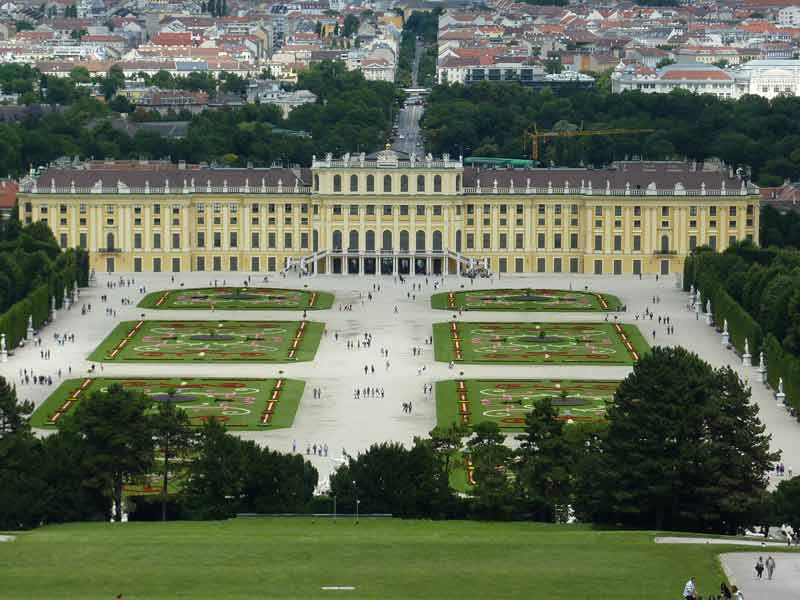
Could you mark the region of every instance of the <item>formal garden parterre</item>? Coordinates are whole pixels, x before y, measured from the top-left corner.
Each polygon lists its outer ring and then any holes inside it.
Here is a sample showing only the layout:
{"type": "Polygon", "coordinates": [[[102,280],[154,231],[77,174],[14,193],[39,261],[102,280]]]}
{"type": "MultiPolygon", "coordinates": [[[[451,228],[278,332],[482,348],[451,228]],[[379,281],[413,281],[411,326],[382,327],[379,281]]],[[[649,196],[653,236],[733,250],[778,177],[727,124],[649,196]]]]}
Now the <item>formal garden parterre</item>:
{"type": "Polygon", "coordinates": [[[619,311],[622,307],[622,303],[615,295],[586,291],[523,288],[517,289],[502,288],[447,292],[432,295],[431,304],[434,309],[490,311],[582,311],[586,312],[601,311],[619,311]]]}
{"type": "Polygon", "coordinates": [[[579,364],[630,365],[637,361],[648,349],[648,345],[636,326],[609,322],[582,323],[488,322],[450,322],[434,324],[435,360],[450,362],[514,364],[520,363],[537,364],[579,364]]]}
{"type": "Polygon", "coordinates": [[[310,361],[315,357],[324,329],[324,323],[305,321],[189,321],[142,320],[121,322],[88,358],[92,360],[104,362],[284,362],[310,361]]]}
{"type": "Polygon", "coordinates": [[[143,393],[152,399],[154,413],[158,402],[172,402],[186,413],[192,426],[200,426],[212,418],[224,423],[228,428],[240,430],[256,430],[286,428],[292,425],[305,385],[304,381],[284,378],[270,379],[228,378],[224,379],[189,378],[86,378],[65,380],[31,416],[31,426],[43,428],[56,427],[61,420],[72,412],[79,402],[87,401],[95,391],[106,391],[113,384],[119,384],[125,389],[143,393]]]}
{"type": "Polygon", "coordinates": [[[334,295],[330,293],[306,290],[259,287],[240,287],[223,286],[217,287],[163,290],[151,293],[144,297],[137,306],[142,308],[161,309],[207,310],[316,310],[329,309],[333,305],[334,295]]]}
{"type": "Polygon", "coordinates": [[[503,431],[520,432],[524,430],[525,418],[539,400],[549,398],[558,411],[560,419],[578,421],[591,421],[600,420],[605,416],[606,402],[612,399],[620,381],[527,379],[513,380],[487,379],[460,379],[436,382],[436,395],[437,426],[446,428],[456,424],[469,426],[488,421],[495,422],[503,431]]]}

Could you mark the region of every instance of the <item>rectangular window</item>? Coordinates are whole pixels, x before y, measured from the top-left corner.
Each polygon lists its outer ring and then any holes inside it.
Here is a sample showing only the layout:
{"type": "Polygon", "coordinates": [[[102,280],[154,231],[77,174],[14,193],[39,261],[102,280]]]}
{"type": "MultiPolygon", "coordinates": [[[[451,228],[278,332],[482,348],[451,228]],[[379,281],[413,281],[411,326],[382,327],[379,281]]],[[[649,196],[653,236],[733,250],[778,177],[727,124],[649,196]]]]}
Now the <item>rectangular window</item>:
{"type": "Polygon", "coordinates": [[[553,260],[553,272],[557,273],[561,273],[562,271],[562,258],[560,257],[555,257],[553,260]]]}
{"type": "Polygon", "coordinates": [[[633,238],[633,251],[637,252],[642,250],[641,249],[641,236],[639,235],[634,235],[633,238]]]}
{"type": "Polygon", "coordinates": [[[221,257],[217,256],[216,256],[212,258],[212,267],[213,271],[221,271],[221,257]]]}
{"type": "Polygon", "coordinates": [[[634,216],[638,217],[641,216],[641,206],[634,206],[634,216]]]}
{"type": "Polygon", "coordinates": [[[153,272],[161,272],[161,258],[159,257],[155,257],[157,258],[153,258],[153,272]]]}
{"type": "Polygon", "coordinates": [[[338,204],[334,205],[333,206],[333,214],[334,216],[338,216],[342,215],[342,206],[338,204]]]}
{"type": "Polygon", "coordinates": [[[172,249],[180,249],[180,233],[173,232],[172,235],[172,249]]]}
{"type": "Polygon", "coordinates": [[[198,248],[204,248],[205,246],[205,232],[197,232],[197,244],[196,244],[198,248]]]}
{"type": "Polygon", "coordinates": [[[205,257],[200,256],[196,258],[196,270],[201,272],[206,270],[205,269],[205,257]]]}
{"type": "Polygon", "coordinates": [[[482,248],[485,249],[491,249],[491,234],[489,233],[484,233],[482,242],[483,240],[482,248]]]}
{"type": "Polygon", "coordinates": [[[133,261],[134,272],[142,272],[142,258],[140,257],[135,257],[133,261]]]}
{"type": "Polygon", "coordinates": [[[292,247],[292,233],[290,232],[285,232],[284,237],[284,248],[287,249],[291,249],[292,247]]]}
{"type": "Polygon", "coordinates": [[[375,214],[375,205],[369,204],[371,205],[366,205],[365,210],[367,216],[374,216],[375,214]]]}
{"type": "Polygon", "coordinates": [[[710,235],[709,238],[708,244],[711,249],[716,250],[717,244],[717,239],[715,235],[710,235]]]}
{"type": "Polygon", "coordinates": [[[258,249],[260,246],[260,236],[259,232],[251,232],[251,248],[254,249],[258,249]]]}
{"type": "Polygon", "coordinates": [[[221,232],[217,231],[213,232],[213,247],[216,248],[221,248],[221,232]]]}
{"type": "Polygon", "coordinates": [[[142,247],[142,233],[140,232],[135,232],[134,235],[134,249],[141,249],[142,247]]]}
{"type": "Polygon", "coordinates": [[[697,236],[692,234],[689,238],[689,248],[690,250],[694,250],[697,246],[697,236]]]}
{"type": "Polygon", "coordinates": [[[570,272],[573,273],[578,273],[579,271],[579,260],[577,257],[574,257],[570,258],[570,272]]]}
{"type": "Polygon", "coordinates": [[[571,233],[570,236],[570,249],[578,249],[578,240],[579,238],[578,233],[571,233]]]}
{"type": "Polygon", "coordinates": [[[309,245],[309,234],[306,232],[301,232],[300,236],[300,245],[301,249],[308,249],[309,245]]]}
{"type": "Polygon", "coordinates": [[[621,217],[622,215],[622,206],[617,205],[617,206],[614,207],[614,216],[617,217],[621,217]]]}
{"type": "Polygon", "coordinates": [[[507,271],[507,259],[505,258],[499,258],[499,272],[504,273],[508,272],[507,271]]]}
{"type": "Polygon", "coordinates": [[[424,216],[425,214],[425,205],[416,205],[416,215],[419,216],[424,216]]]}
{"type": "Polygon", "coordinates": [[[641,260],[637,259],[636,259],[634,260],[633,261],[633,274],[636,275],[640,275],[642,271],[641,270],[641,260]]]}
{"type": "Polygon", "coordinates": [[[669,211],[669,207],[667,206],[662,206],[661,209],[661,216],[664,217],[669,217],[670,212],[669,211]]]}
{"type": "Polygon", "coordinates": [[[349,215],[352,216],[357,216],[359,213],[359,206],[356,204],[353,204],[349,205],[349,215]]]}
{"type": "Polygon", "coordinates": [[[596,235],[594,238],[594,250],[597,251],[602,251],[603,249],[603,236],[601,235],[596,235]]]}
{"type": "Polygon", "coordinates": [[[467,233],[466,236],[466,248],[469,249],[474,249],[474,233],[467,233]]]}
{"type": "Polygon", "coordinates": [[[270,272],[275,272],[276,270],[276,257],[272,256],[270,256],[267,260],[267,270],[270,272]]]}
{"type": "Polygon", "coordinates": [[[616,275],[621,275],[622,273],[622,260],[617,259],[613,261],[613,273],[616,275]]]}
{"type": "Polygon", "coordinates": [[[545,233],[538,233],[537,236],[537,248],[540,249],[544,249],[546,245],[545,237],[545,233]]]}
{"type": "Polygon", "coordinates": [[[260,261],[258,256],[255,256],[251,257],[251,271],[254,272],[258,272],[260,269],[260,261]]]}
{"type": "Polygon", "coordinates": [[[276,232],[268,232],[268,248],[271,249],[275,249],[276,247],[276,232]]]}
{"type": "Polygon", "coordinates": [[[560,233],[556,233],[554,234],[553,247],[555,249],[561,249],[562,247],[562,234],[560,233]]]}
{"type": "Polygon", "coordinates": [[[172,272],[175,273],[179,273],[181,269],[181,267],[180,269],[181,259],[176,257],[172,259],[172,272]]]}
{"type": "Polygon", "coordinates": [[[615,235],[614,238],[614,251],[618,252],[622,250],[622,236],[620,235],[615,235]]]}
{"type": "Polygon", "coordinates": [[[392,205],[383,205],[383,215],[386,216],[391,216],[392,214],[392,205]]]}
{"type": "Polygon", "coordinates": [[[87,249],[87,233],[85,232],[80,232],[79,235],[79,247],[82,249],[87,249]]]}
{"type": "Polygon", "coordinates": [[[238,246],[238,233],[236,232],[230,232],[229,235],[230,248],[237,248],[238,246]]]}
{"type": "Polygon", "coordinates": [[[66,233],[61,233],[60,236],[60,247],[63,249],[67,249],[68,237],[66,233]]]}
{"type": "Polygon", "coordinates": [[[408,205],[400,205],[400,216],[408,216],[409,214],[409,209],[408,205]]]}
{"type": "Polygon", "coordinates": [[[161,233],[155,232],[153,235],[153,249],[161,249],[161,233]]]}
{"type": "Polygon", "coordinates": [[[523,249],[524,247],[524,234],[522,233],[516,233],[515,236],[515,249],[523,249]]]}
{"type": "Polygon", "coordinates": [[[232,257],[229,257],[229,271],[233,272],[238,271],[238,257],[234,256],[230,256],[232,257]]]}
{"type": "Polygon", "coordinates": [[[537,259],[537,272],[542,273],[546,271],[546,261],[544,257],[540,257],[538,258],[537,259]]]}
{"type": "Polygon", "coordinates": [[[595,260],[594,263],[594,274],[597,275],[601,275],[603,272],[603,261],[601,260],[595,260]]]}
{"type": "Polygon", "coordinates": [[[499,236],[499,249],[507,249],[507,234],[505,233],[500,233],[499,236]]]}

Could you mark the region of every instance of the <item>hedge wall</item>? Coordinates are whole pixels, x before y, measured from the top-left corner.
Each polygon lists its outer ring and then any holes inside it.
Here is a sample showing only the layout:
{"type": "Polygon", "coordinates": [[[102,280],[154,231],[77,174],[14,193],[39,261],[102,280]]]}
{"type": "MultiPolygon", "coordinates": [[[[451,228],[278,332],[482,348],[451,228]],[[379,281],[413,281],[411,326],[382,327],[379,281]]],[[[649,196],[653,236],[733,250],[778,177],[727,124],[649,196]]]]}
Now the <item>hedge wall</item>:
{"type": "Polygon", "coordinates": [[[64,287],[71,291],[76,280],[81,288],[88,284],[88,254],[81,250],[66,250],[59,255],[54,263],[52,271],[47,281],[40,284],[23,299],[14,304],[4,313],[0,315],[0,333],[6,333],[7,348],[10,350],[17,347],[26,334],[28,317],[32,315],[34,328],[38,329],[49,319],[50,311],[51,297],[55,295],[57,308],[61,308],[63,301],[64,287]]]}
{"type": "Polygon", "coordinates": [[[764,349],[767,368],[768,383],[777,393],[779,378],[783,378],[784,391],[790,404],[798,411],[798,420],[800,420],[800,359],[784,351],[780,343],[774,336],[770,335],[765,339],[764,349]]]}

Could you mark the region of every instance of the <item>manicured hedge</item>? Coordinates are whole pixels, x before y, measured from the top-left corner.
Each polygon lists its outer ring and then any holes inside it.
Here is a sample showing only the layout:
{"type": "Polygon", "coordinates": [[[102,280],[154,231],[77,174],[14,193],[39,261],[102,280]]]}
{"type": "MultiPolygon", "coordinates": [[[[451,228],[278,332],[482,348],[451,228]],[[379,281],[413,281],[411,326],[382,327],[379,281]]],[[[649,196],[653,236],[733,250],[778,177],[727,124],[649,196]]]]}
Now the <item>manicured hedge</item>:
{"type": "Polygon", "coordinates": [[[781,345],[774,336],[768,335],[765,341],[764,348],[769,384],[777,394],[779,378],[783,378],[784,390],[787,396],[787,400],[791,406],[798,410],[798,420],[800,420],[800,359],[784,351],[781,345]]]}
{"type": "Polygon", "coordinates": [[[24,298],[13,305],[4,313],[0,315],[0,333],[5,333],[7,346],[9,350],[16,348],[25,337],[27,328],[28,317],[32,316],[34,329],[39,329],[50,317],[51,297],[55,296],[57,309],[62,307],[65,286],[70,293],[76,280],[81,287],[88,285],[88,255],[85,251],[69,249],[63,252],[56,258],[51,274],[46,282],[40,284],[24,298]]]}

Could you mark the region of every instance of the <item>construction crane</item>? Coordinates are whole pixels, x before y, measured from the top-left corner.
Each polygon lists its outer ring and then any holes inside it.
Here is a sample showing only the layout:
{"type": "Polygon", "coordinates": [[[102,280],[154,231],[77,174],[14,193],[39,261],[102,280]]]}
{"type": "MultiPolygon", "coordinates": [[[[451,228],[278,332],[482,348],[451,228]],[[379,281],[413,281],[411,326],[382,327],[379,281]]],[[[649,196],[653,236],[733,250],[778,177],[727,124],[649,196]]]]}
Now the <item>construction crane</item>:
{"type": "Polygon", "coordinates": [[[617,128],[593,130],[586,130],[580,129],[556,131],[546,131],[540,132],[535,123],[532,129],[527,131],[523,134],[523,144],[526,148],[529,140],[531,144],[531,159],[538,162],[540,156],[539,147],[540,140],[555,138],[568,138],[592,136],[600,136],[623,135],[642,133],[650,133],[656,131],[655,129],[633,129],[617,128]]]}

